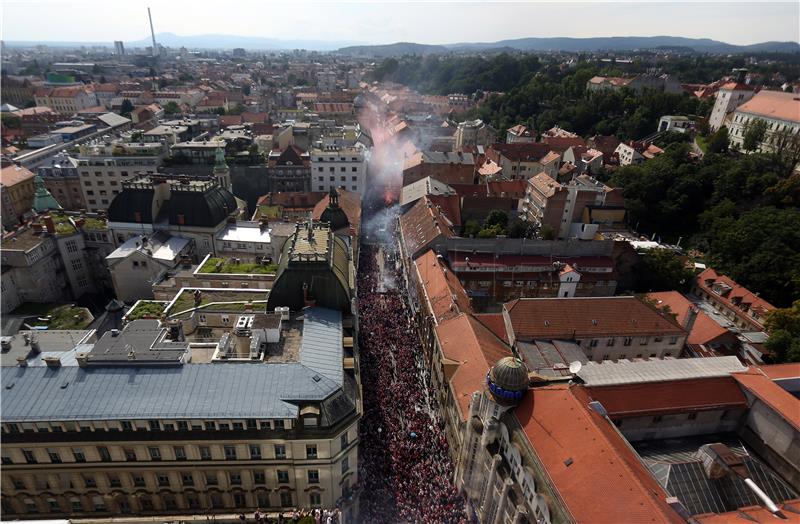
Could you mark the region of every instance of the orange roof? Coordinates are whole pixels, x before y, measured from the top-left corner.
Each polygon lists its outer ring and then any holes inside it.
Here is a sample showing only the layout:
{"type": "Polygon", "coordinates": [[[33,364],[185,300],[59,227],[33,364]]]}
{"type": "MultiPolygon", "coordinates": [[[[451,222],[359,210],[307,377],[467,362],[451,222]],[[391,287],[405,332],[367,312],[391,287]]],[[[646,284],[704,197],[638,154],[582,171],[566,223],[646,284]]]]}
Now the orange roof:
{"type": "Polygon", "coordinates": [[[470,300],[458,277],[448,269],[444,261],[439,259],[435,251],[429,250],[414,261],[418,280],[423,287],[430,311],[437,323],[459,315],[464,312],[471,312],[470,300]]]}
{"type": "Polygon", "coordinates": [[[770,407],[779,414],[790,424],[796,429],[800,431],[800,403],[798,399],[775,383],[767,375],[755,368],[751,368],[746,372],[732,374],[732,377],[748,392],[754,395],[770,407]]]}
{"type": "Polygon", "coordinates": [[[455,372],[449,373],[445,372],[452,388],[463,421],[467,419],[471,395],[482,388],[490,368],[501,358],[512,355],[511,349],[469,313],[462,313],[443,322],[435,328],[444,361],[443,366],[446,370],[449,364],[456,366],[455,372]]]}
{"type": "Polygon", "coordinates": [[[3,168],[0,173],[0,186],[9,187],[14,185],[34,178],[34,173],[24,167],[11,164],[3,168]]]}
{"type": "Polygon", "coordinates": [[[719,87],[719,89],[732,90],[737,90],[752,91],[754,90],[753,86],[742,83],[733,82],[729,82],[719,87]]]}
{"type": "Polygon", "coordinates": [[[675,413],[682,413],[731,408],[747,408],[747,401],[736,383],[731,377],[713,377],[706,378],[592,387],[588,388],[592,398],[602,403],[611,417],[631,417],[675,413]]]}
{"type": "Polygon", "coordinates": [[[501,313],[484,313],[480,314],[475,314],[474,317],[491,331],[505,343],[509,342],[504,320],[501,313]]]}
{"type": "Polygon", "coordinates": [[[666,503],[667,494],[641,462],[638,457],[610,423],[588,407],[589,398],[581,387],[562,384],[531,389],[514,413],[537,456],[543,465],[553,485],[576,522],[609,524],[616,523],[685,522],[666,503]]]}
{"type": "Polygon", "coordinates": [[[784,363],[786,364],[763,365],[758,368],[772,380],[777,380],[793,378],[800,378],[800,363],[784,363]]]}
{"type": "MultiPolygon", "coordinates": [[[[728,330],[716,322],[703,311],[698,311],[697,316],[687,339],[687,344],[699,345],[708,343],[719,337],[730,334],[728,330]]],[[[659,308],[668,307],[672,313],[676,314],[676,320],[680,325],[685,326],[692,303],[685,297],[677,291],[668,291],[666,292],[656,292],[647,294],[648,298],[654,300],[659,308]]]]}
{"type": "Polygon", "coordinates": [[[761,318],[775,307],[765,300],[759,297],[727,276],[719,274],[712,268],[708,268],[695,277],[695,282],[698,287],[704,290],[715,300],[724,303],[733,311],[748,322],[763,326],[763,321],[754,318],[746,313],[747,309],[754,310],[759,314],[761,318]],[[724,296],[717,293],[712,289],[713,285],[719,283],[731,288],[724,296]]]}
{"type": "Polygon", "coordinates": [[[763,90],[758,93],[750,100],[737,108],[735,112],[742,113],[746,113],[758,116],[792,122],[800,123],[800,95],[793,93],[763,90]]]}
{"type": "Polygon", "coordinates": [[[566,339],[613,336],[680,336],[686,333],[673,319],[633,296],[620,296],[616,297],[542,298],[531,298],[517,299],[503,305],[503,309],[507,310],[516,339],[526,340],[539,338],[546,339],[566,339]]]}

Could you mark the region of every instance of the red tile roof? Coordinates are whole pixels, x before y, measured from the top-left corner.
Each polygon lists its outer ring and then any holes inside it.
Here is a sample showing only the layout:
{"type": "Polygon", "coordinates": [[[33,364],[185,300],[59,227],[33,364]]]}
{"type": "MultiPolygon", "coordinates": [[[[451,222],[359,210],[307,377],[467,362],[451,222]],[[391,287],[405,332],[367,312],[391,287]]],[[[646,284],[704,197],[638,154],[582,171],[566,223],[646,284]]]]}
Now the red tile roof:
{"type": "Polygon", "coordinates": [[[736,382],[730,377],[705,378],[594,387],[588,388],[590,397],[602,403],[611,418],[619,418],[693,412],[720,409],[737,408],[747,408],[747,402],[736,382]]]}
{"type": "Polygon", "coordinates": [[[414,258],[433,241],[441,236],[449,238],[456,236],[451,223],[426,195],[420,199],[405,213],[399,219],[401,232],[407,255],[414,258]]]}
{"type": "Polygon", "coordinates": [[[793,378],[800,378],[800,363],[784,363],[786,364],[763,365],[758,368],[772,380],[777,380],[793,378]]]}
{"type": "Polygon", "coordinates": [[[462,225],[461,209],[461,198],[457,195],[428,195],[428,197],[433,204],[438,207],[441,212],[456,226],[459,227],[462,225]]]}
{"type": "MultiPolygon", "coordinates": [[[[357,232],[360,231],[361,213],[361,197],[359,193],[348,191],[342,188],[337,189],[339,196],[339,204],[347,217],[350,224],[357,232]]],[[[326,193],[324,197],[314,206],[313,215],[314,220],[319,220],[330,202],[330,194],[326,193]]]]}
{"type": "Polygon", "coordinates": [[[754,395],[779,414],[790,424],[797,430],[800,430],[800,401],[795,397],[775,383],[771,378],[756,368],[750,368],[746,373],[735,373],[731,375],[742,387],[746,391],[754,395]]]}
{"type": "Polygon", "coordinates": [[[635,297],[629,296],[617,297],[543,298],[532,298],[518,299],[504,304],[503,309],[507,311],[515,334],[515,338],[525,340],[538,338],[547,339],[564,339],[568,340],[592,337],[600,338],[608,336],[681,336],[686,332],[669,316],[659,311],[635,297]]]}
{"type": "Polygon", "coordinates": [[[10,165],[3,167],[0,173],[0,186],[9,187],[34,178],[34,173],[24,167],[11,164],[10,165]]]}
{"type": "Polygon", "coordinates": [[[727,276],[719,274],[712,268],[708,268],[695,277],[695,285],[703,290],[714,300],[723,303],[740,317],[750,323],[763,327],[763,320],[766,313],[774,309],[773,305],[756,295],[727,276]],[[720,284],[731,289],[723,295],[719,294],[713,290],[714,284],[720,284]],[[755,311],[760,318],[756,319],[746,312],[755,311]]]}
{"type": "MultiPolygon", "coordinates": [[[[735,337],[727,329],[717,323],[708,315],[702,311],[698,311],[697,316],[687,339],[688,344],[696,345],[707,344],[718,338],[728,335],[735,337]]],[[[677,315],[676,321],[681,325],[685,326],[690,309],[694,307],[688,299],[676,291],[669,291],[665,292],[648,293],[648,298],[654,300],[659,308],[668,307],[672,313],[677,315]]]]}
{"type": "Polygon", "coordinates": [[[487,156],[493,160],[497,161],[500,155],[513,162],[533,162],[538,161],[549,153],[552,149],[549,145],[541,143],[514,143],[510,144],[497,143],[489,145],[486,150],[487,156]]]}
{"type": "Polygon", "coordinates": [[[456,366],[455,371],[445,371],[457,402],[461,419],[465,421],[469,412],[469,405],[472,393],[483,388],[486,375],[494,364],[503,357],[512,356],[510,348],[470,314],[462,313],[456,317],[446,320],[435,328],[442,352],[445,368],[456,366]]]}
{"type": "Polygon", "coordinates": [[[737,113],[745,113],[764,117],[797,123],[800,122],[800,94],[786,92],[762,90],[751,99],[740,106],[736,110],[737,113]]]}
{"type": "Polygon", "coordinates": [[[494,334],[504,342],[509,344],[508,336],[506,331],[505,324],[502,314],[498,313],[484,313],[472,315],[477,320],[490,330],[494,334]]]}
{"type": "Polygon", "coordinates": [[[459,315],[464,312],[471,312],[470,299],[458,278],[437,255],[433,250],[429,250],[414,261],[418,280],[423,287],[428,309],[437,323],[459,315]]]}
{"type": "Polygon", "coordinates": [[[589,398],[579,386],[557,385],[531,389],[514,413],[553,486],[576,522],[605,524],[685,522],[666,503],[667,494],[641,462],[638,457],[610,422],[588,407],[589,398]]]}

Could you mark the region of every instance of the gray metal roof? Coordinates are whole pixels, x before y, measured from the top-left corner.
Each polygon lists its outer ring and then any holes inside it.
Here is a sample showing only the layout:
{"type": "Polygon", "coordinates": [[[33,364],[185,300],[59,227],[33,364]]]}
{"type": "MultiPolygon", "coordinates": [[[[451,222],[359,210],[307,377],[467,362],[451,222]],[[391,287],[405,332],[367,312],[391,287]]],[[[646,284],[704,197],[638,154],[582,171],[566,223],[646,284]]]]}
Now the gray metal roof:
{"type": "Polygon", "coordinates": [[[343,366],[342,323],[341,312],[325,308],[314,307],[304,310],[303,332],[300,353],[300,363],[318,372],[341,386],[343,379],[343,366]]]}
{"type": "Polygon", "coordinates": [[[238,418],[295,418],[299,410],[291,401],[322,401],[340,389],[340,385],[299,363],[275,364],[217,363],[211,364],[188,364],[178,367],[161,368],[145,367],[108,367],[88,368],[67,366],[58,368],[36,367],[7,367],[2,369],[2,393],[0,418],[3,422],[93,420],[116,420],[169,418],[227,419],[238,418]]]}
{"type": "Polygon", "coordinates": [[[622,360],[617,362],[587,363],[577,375],[589,386],[599,386],[663,381],[728,376],[732,373],[745,371],[746,367],[734,356],[723,356],[721,357],[635,361],[622,360]]]}

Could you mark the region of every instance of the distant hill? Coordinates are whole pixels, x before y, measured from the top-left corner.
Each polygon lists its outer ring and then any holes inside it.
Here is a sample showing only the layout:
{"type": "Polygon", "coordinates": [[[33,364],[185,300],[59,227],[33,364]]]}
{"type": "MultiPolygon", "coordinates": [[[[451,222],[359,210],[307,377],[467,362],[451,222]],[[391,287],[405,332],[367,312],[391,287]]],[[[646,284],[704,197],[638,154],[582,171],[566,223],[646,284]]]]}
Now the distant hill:
{"type": "Polygon", "coordinates": [[[487,43],[459,43],[440,46],[406,43],[375,46],[358,46],[339,49],[340,53],[379,57],[408,54],[424,54],[467,51],[483,51],[504,48],[522,51],[556,51],[577,52],[606,50],[613,51],[626,51],[650,49],[688,49],[697,52],[720,53],[779,52],[794,53],[800,52],[800,42],[766,42],[742,46],[709,39],[699,39],[665,36],[653,37],[613,37],[579,38],[562,37],[513,39],[487,43]]]}
{"type": "Polygon", "coordinates": [[[450,52],[448,47],[440,45],[433,45],[403,42],[384,45],[364,45],[344,47],[338,50],[339,53],[355,56],[386,57],[392,56],[413,55],[440,54],[450,52]]]}
{"type": "MultiPolygon", "coordinates": [[[[303,49],[323,51],[330,51],[357,43],[352,41],[329,41],[296,39],[298,40],[285,40],[274,38],[213,34],[186,36],[177,35],[172,33],[158,33],[155,40],[161,45],[174,48],[183,47],[201,49],[225,49],[240,48],[256,50],[280,50],[303,49]]],[[[137,41],[125,42],[125,46],[138,47],[146,47],[151,45],[151,39],[147,37],[137,41]]]]}

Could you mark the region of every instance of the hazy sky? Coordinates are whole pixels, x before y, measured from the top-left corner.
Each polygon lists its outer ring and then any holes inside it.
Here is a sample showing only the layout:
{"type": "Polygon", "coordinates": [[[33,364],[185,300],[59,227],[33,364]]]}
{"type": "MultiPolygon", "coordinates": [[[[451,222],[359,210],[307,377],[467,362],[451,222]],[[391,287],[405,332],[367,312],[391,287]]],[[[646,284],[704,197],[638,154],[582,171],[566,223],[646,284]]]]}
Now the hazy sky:
{"type": "Polygon", "coordinates": [[[87,41],[139,40],[149,35],[146,7],[150,4],[156,32],[169,32],[181,35],[228,34],[286,39],[342,40],[375,43],[410,41],[425,43],[451,43],[469,41],[494,41],[509,38],[560,36],[584,37],[599,36],[644,36],[663,35],[710,38],[736,44],[746,44],[771,40],[800,41],[800,2],[662,2],[639,1],[635,2],[544,2],[378,2],[203,0],[89,0],[77,1],[55,0],[0,0],[2,7],[2,38],[6,40],[87,41]]]}

